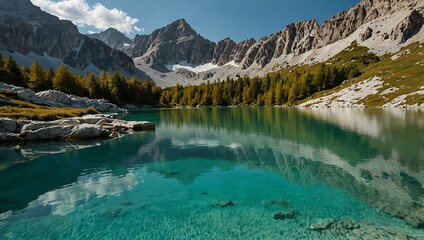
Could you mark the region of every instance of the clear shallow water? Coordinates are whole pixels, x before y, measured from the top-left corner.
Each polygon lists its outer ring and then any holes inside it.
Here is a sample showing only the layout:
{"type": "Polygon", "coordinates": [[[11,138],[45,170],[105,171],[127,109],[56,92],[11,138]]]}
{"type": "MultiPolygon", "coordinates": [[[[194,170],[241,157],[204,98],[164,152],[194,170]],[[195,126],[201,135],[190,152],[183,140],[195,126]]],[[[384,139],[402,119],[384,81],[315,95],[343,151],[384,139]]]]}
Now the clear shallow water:
{"type": "Polygon", "coordinates": [[[424,239],[424,230],[411,228],[403,219],[424,206],[424,151],[421,145],[424,141],[424,116],[423,112],[396,110],[306,110],[263,108],[218,108],[212,109],[166,110],[147,110],[137,111],[125,117],[130,120],[150,120],[157,124],[157,131],[131,135],[112,141],[100,142],[94,147],[41,156],[30,161],[36,155],[58,146],[29,146],[23,151],[3,146],[0,173],[0,239],[278,239],[322,239],[335,238],[398,239],[407,235],[424,239]],[[322,222],[323,219],[348,220],[361,226],[344,232],[334,229],[318,232],[309,230],[311,224],[322,222]],[[273,214],[281,211],[294,211],[298,214],[293,219],[275,220],[273,214]],[[223,208],[211,205],[220,199],[232,201],[236,206],[223,208]],[[287,204],[281,205],[268,203],[282,198],[287,204]]]}

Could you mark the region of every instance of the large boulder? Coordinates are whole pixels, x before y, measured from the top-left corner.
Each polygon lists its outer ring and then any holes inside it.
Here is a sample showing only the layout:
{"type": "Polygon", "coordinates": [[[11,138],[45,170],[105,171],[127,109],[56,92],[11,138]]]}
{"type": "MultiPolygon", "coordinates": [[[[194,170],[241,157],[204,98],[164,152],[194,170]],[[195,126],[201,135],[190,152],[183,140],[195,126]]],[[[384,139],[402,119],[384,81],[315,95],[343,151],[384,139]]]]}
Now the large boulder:
{"type": "Polygon", "coordinates": [[[94,139],[102,137],[106,134],[106,131],[102,129],[99,125],[89,124],[84,123],[79,125],[78,125],[73,128],[67,139],[70,140],[77,140],[94,139]]]}
{"type": "Polygon", "coordinates": [[[17,122],[9,118],[0,118],[0,132],[12,132],[12,133],[16,131],[18,127],[18,126],[17,122]]]}
{"type": "Polygon", "coordinates": [[[35,130],[28,130],[22,131],[19,135],[19,137],[23,138],[28,141],[45,140],[58,140],[66,138],[71,132],[74,127],[74,125],[53,125],[55,126],[51,126],[42,128],[35,130]]]}
{"type": "Polygon", "coordinates": [[[11,85],[1,82],[0,83],[0,90],[9,90],[16,93],[17,97],[25,101],[40,105],[51,106],[62,107],[62,105],[54,103],[42,98],[37,96],[35,92],[29,89],[22,87],[11,85]]]}
{"type": "Polygon", "coordinates": [[[23,139],[19,137],[20,136],[16,133],[14,133],[0,132],[0,142],[7,142],[22,141],[23,139]]]}
{"type": "Polygon", "coordinates": [[[48,121],[33,121],[27,124],[22,127],[21,132],[28,131],[35,131],[44,128],[52,127],[57,126],[66,126],[70,125],[74,126],[80,123],[78,120],[74,119],[60,119],[62,120],[48,121]]]}
{"type": "Polygon", "coordinates": [[[105,113],[116,112],[121,113],[126,111],[118,107],[114,104],[110,103],[108,100],[102,99],[90,99],[86,97],[79,97],[75,95],[69,94],[54,90],[48,90],[46,91],[42,91],[37,93],[36,95],[41,98],[48,101],[57,103],[65,107],[79,108],[83,108],[94,107],[98,111],[105,113]]]}
{"type": "Polygon", "coordinates": [[[133,131],[140,131],[151,130],[155,129],[155,125],[153,123],[145,121],[140,121],[138,122],[130,122],[130,123],[132,126],[133,131]]]}

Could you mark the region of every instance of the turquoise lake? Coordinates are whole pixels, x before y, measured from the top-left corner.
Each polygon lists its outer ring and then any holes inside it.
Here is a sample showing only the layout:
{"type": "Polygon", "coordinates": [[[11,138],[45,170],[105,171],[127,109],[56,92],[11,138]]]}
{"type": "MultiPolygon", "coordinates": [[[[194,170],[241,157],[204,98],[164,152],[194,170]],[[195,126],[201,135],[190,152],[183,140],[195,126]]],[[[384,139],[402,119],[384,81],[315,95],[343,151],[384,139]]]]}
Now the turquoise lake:
{"type": "Polygon", "coordinates": [[[156,123],[156,130],[128,135],[118,139],[101,141],[34,143],[23,145],[0,145],[0,239],[265,239],[424,239],[424,227],[418,220],[424,212],[424,112],[419,110],[349,109],[310,109],[237,107],[233,108],[171,109],[152,109],[134,110],[123,118],[127,120],[146,120],[156,123]],[[276,219],[276,213],[291,214],[284,219],[276,219]],[[325,226],[319,230],[311,230],[317,226],[325,226]]]}

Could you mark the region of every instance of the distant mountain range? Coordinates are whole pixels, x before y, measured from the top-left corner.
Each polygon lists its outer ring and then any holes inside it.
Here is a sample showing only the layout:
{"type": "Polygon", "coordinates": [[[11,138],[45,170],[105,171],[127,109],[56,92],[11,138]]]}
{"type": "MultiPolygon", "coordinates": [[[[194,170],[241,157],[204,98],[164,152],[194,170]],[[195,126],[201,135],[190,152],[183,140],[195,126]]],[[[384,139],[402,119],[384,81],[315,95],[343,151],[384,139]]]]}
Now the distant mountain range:
{"type": "Polygon", "coordinates": [[[68,21],[62,21],[32,5],[29,0],[3,0],[0,4],[0,48],[3,53],[12,52],[24,63],[25,58],[40,59],[48,66],[48,58],[58,59],[78,71],[120,70],[127,74],[153,79],[159,86],[169,86],[178,83],[186,85],[245,75],[251,76],[264,75],[269,72],[297,64],[311,64],[325,61],[356,42],[361,46],[365,46],[380,56],[386,53],[394,53],[413,42],[424,40],[424,15],[424,0],[363,0],[355,6],[336,15],[321,25],[315,20],[298,22],[289,25],[279,32],[264,37],[259,40],[250,39],[237,43],[228,38],[215,43],[202,37],[183,19],[178,20],[147,35],[136,35],[134,39],[130,39],[115,29],[110,28],[100,33],[85,36],[80,34],[75,26],[68,21]]]}
{"type": "Polygon", "coordinates": [[[3,55],[12,55],[18,63],[22,64],[29,65],[36,60],[44,67],[50,67],[55,68],[63,63],[69,66],[76,73],[93,72],[98,73],[103,70],[112,71],[120,71],[124,74],[130,76],[143,74],[135,66],[131,58],[121,51],[110,47],[101,41],[83,35],[79,33],[77,27],[69,21],[60,20],[56,17],[41,10],[32,4],[30,0],[2,0],[0,3],[0,49],[3,55]]]}

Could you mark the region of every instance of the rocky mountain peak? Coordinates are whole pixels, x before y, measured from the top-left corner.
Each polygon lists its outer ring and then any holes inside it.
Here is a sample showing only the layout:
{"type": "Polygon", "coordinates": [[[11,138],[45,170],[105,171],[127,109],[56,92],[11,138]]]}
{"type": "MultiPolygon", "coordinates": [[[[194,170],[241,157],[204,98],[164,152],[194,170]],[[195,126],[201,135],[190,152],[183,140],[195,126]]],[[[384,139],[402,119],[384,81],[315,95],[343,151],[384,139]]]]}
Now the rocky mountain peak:
{"type": "MultiPolygon", "coordinates": [[[[69,21],[62,20],[41,10],[39,7],[33,5],[30,0],[0,0],[0,50],[6,50],[11,53],[17,52],[24,55],[35,53],[37,55],[41,57],[47,55],[55,59],[54,62],[62,62],[78,70],[83,71],[91,65],[94,69],[110,71],[122,70],[124,74],[136,74],[135,66],[131,58],[127,57],[123,52],[112,49],[99,40],[94,39],[90,39],[80,34],[76,26],[69,21]]],[[[45,65],[46,68],[53,67],[45,65]]]]}
{"type": "Polygon", "coordinates": [[[88,37],[95,38],[102,41],[112,48],[119,49],[123,48],[126,44],[128,44],[132,41],[122,33],[116,29],[114,28],[109,28],[99,33],[91,34],[87,35],[88,37]]]}
{"type": "Polygon", "coordinates": [[[150,65],[159,64],[166,64],[184,62],[197,65],[211,62],[213,53],[216,44],[204,38],[191,28],[191,26],[183,19],[179,19],[164,27],[154,31],[149,35],[137,35],[128,47],[123,48],[123,51],[132,57],[141,57],[145,63],[150,65]]]}

